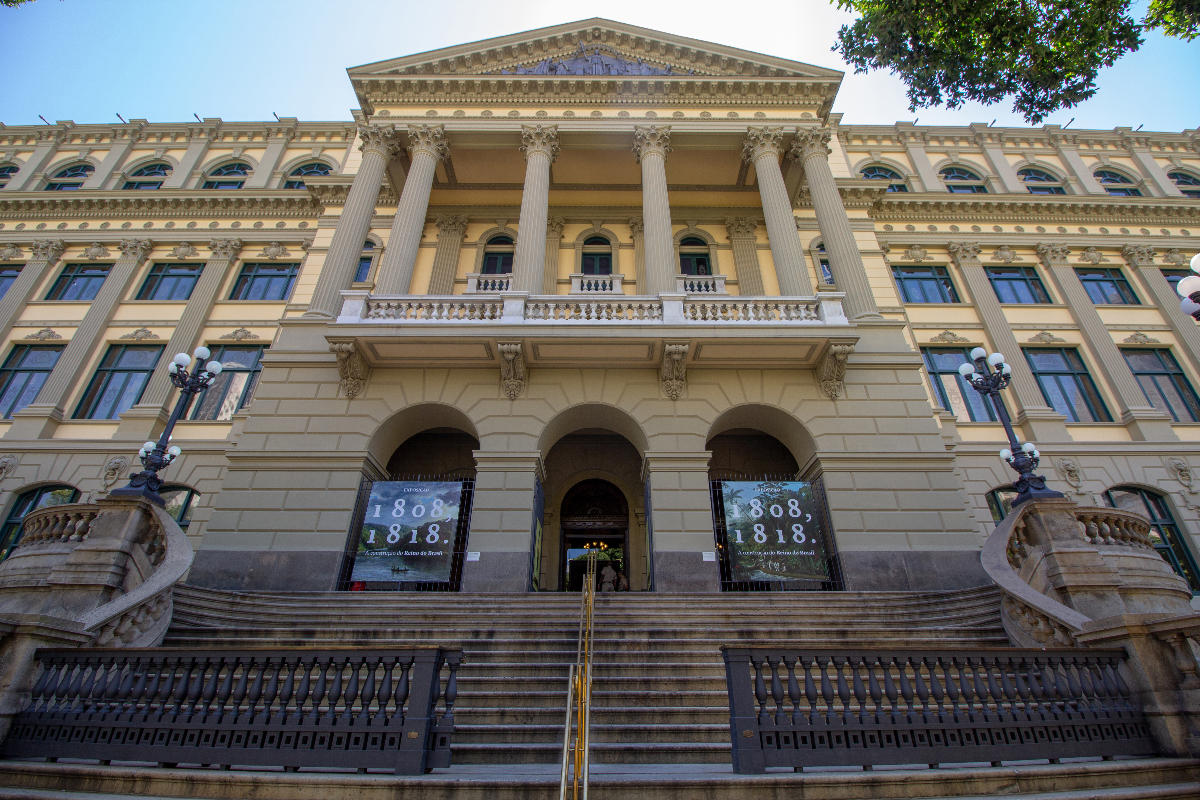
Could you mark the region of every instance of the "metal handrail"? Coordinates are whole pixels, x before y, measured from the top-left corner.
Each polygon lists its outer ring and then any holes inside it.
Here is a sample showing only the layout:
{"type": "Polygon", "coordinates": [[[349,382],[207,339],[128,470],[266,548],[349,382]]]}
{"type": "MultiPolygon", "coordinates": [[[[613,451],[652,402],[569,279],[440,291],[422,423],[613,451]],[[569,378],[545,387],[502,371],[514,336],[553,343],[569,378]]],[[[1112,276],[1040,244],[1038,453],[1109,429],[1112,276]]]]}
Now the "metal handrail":
{"type": "Polygon", "coordinates": [[[593,633],[597,553],[589,552],[586,558],[586,568],[581,596],[581,604],[576,661],[569,669],[560,779],[560,800],[566,800],[569,780],[572,800],[587,800],[588,793],[590,720],[592,677],[593,633]]]}

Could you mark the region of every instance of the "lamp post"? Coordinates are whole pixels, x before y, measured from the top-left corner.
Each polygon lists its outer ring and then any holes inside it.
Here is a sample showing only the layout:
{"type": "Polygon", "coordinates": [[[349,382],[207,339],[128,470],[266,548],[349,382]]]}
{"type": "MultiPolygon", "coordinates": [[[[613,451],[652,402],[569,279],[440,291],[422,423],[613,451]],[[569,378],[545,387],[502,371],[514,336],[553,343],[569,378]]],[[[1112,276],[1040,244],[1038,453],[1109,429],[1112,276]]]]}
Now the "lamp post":
{"type": "Polygon", "coordinates": [[[1019,475],[1013,486],[1017,489],[1017,496],[1012,503],[1013,508],[1031,499],[1063,498],[1062,493],[1046,488],[1044,477],[1033,472],[1039,465],[1040,454],[1033,442],[1019,443],[1000,392],[1011,383],[1011,366],[1005,363],[1003,354],[997,352],[989,355],[983,347],[977,347],[971,351],[970,356],[974,363],[964,362],[957,370],[986,400],[991,401],[997,416],[1004,428],[1010,447],[1002,449],[999,454],[1019,475]]]}
{"type": "MultiPolygon", "coordinates": [[[[1192,275],[1184,278],[1176,284],[1176,291],[1182,297],[1181,310],[1200,322],[1200,275],[1192,275]]],[[[1196,253],[1190,260],[1189,264],[1192,271],[1200,274],[1200,253],[1196,253]]]]}
{"type": "Polygon", "coordinates": [[[197,361],[195,369],[189,373],[192,357],[185,353],[176,354],[167,368],[173,385],[180,389],[180,396],[157,442],[146,441],[138,453],[144,469],[131,475],[129,484],[110,493],[114,496],[132,496],[143,497],[162,506],[164,502],[158,493],[162,485],[158,472],[170,465],[181,452],[181,448],[169,444],[174,426],[187,412],[193,398],[210,386],[222,369],[220,362],[208,360],[211,354],[207,347],[198,346],[193,353],[197,361]]]}

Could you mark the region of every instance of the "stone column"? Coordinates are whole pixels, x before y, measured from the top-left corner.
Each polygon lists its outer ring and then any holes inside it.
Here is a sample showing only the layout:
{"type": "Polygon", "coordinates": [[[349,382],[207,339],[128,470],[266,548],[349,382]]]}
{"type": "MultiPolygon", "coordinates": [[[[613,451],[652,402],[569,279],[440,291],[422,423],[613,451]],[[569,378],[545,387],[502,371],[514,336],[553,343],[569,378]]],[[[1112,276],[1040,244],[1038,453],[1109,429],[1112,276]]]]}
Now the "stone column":
{"type": "Polygon", "coordinates": [[[468,220],[466,216],[452,215],[441,215],[435,221],[438,235],[428,291],[432,295],[452,293],[463,238],[468,220]]]}
{"type": "Polygon", "coordinates": [[[73,125],[56,127],[48,129],[39,129],[36,134],[36,143],[33,151],[1,191],[28,191],[38,188],[33,185],[36,176],[41,174],[57,150],[59,144],[73,125]]]}
{"type": "Polygon", "coordinates": [[[66,246],[62,240],[34,240],[31,248],[32,254],[30,260],[25,263],[13,283],[0,299],[0,342],[6,337],[34,292],[58,261],[66,246]]]}
{"type": "Polygon", "coordinates": [[[835,281],[839,289],[846,291],[845,306],[847,316],[851,318],[880,317],[858,248],[828,160],[831,132],[829,128],[810,128],[798,130],[793,148],[802,162],[819,228],[835,281]]]}
{"type": "Polygon", "coordinates": [[[1150,151],[1150,137],[1144,134],[1135,133],[1126,128],[1121,143],[1127,148],[1144,180],[1143,185],[1150,196],[1181,196],[1179,189],[1167,176],[1166,171],[1155,159],[1150,151]]]}
{"type": "Polygon", "coordinates": [[[726,229],[731,244],[739,288],[739,294],[743,296],[761,296],[765,294],[757,251],[756,236],[757,222],[747,216],[726,219],[726,229]]]}
{"type": "MultiPolygon", "coordinates": [[[[112,142],[109,150],[98,168],[82,185],[81,189],[103,189],[110,178],[123,164],[130,150],[143,137],[143,124],[131,123],[124,127],[113,127],[112,132],[112,142]]],[[[112,188],[121,188],[117,186],[112,188]]]]}
{"type": "Polygon", "coordinates": [[[513,286],[518,291],[534,293],[544,286],[544,278],[550,168],[559,151],[556,126],[532,125],[522,127],[522,150],[527,158],[513,269],[513,286]]]}
{"type": "Polygon", "coordinates": [[[378,268],[375,284],[377,294],[405,294],[409,292],[414,268],[425,224],[430,194],[438,162],[448,154],[443,126],[410,125],[408,131],[411,162],[391,230],[388,243],[378,268]]]}
{"type": "Polygon", "coordinates": [[[556,294],[559,262],[559,251],[561,247],[562,236],[565,220],[561,217],[553,217],[548,220],[547,225],[545,252],[545,262],[542,289],[542,293],[548,295],[556,294]]]}
{"type": "Polygon", "coordinates": [[[628,222],[630,226],[634,252],[634,263],[636,287],[636,294],[643,295],[647,293],[647,282],[645,260],[644,227],[644,222],[641,216],[630,218],[628,222]]]}
{"type": "Polygon", "coordinates": [[[1084,163],[1078,152],[1078,135],[1071,133],[1062,132],[1059,126],[1046,125],[1050,140],[1056,149],[1061,160],[1069,169],[1068,183],[1072,184],[1082,194],[1102,195],[1107,194],[1084,163]]]}
{"type": "Polygon", "coordinates": [[[275,182],[274,172],[277,168],[286,149],[296,133],[296,119],[284,118],[284,122],[267,126],[268,136],[268,143],[264,153],[252,175],[246,181],[245,188],[279,188],[271,185],[275,182]]]}
{"type": "Polygon", "coordinates": [[[1122,252],[1132,272],[1139,276],[1144,287],[1171,327],[1177,339],[1195,363],[1200,363],[1200,328],[1193,319],[1179,310],[1181,299],[1164,275],[1159,267],[1154,264],[1154,252],[1152,247],[1146,246],[1125,245],[1122,252]]]}
{"type": "Polygon", "coordinates": [[[1100,369],[1113,392],[1118,405],[1116,419],[1129,427],[1132,439],[1148,441],[1173,441],[1177,438],[1170,426],[1170,418],[1165,414],[1152,407],[1116,345],[1095,306],[1067,259],[1070,251],[1066,246],[1054,244],[1038,244],[1037,251],[1059,292],[1066,301],[1085,341],[1095,358],[1096,366],[1100,369]]]}
{"type": "Polygon", "coordinates": [[[646,509],[651,518],[651,540],[654,590],[662,592],[715,592],[719,590],[719,574],[710,507],[708,468],[711,451],[693,452],[646,452],[644,456],[644,478],[649,484],[650,507],[646,509]]]}
{"type": "Polygon", "coordinates": [[[470,532],[466,550],[480,554],[477,561],[464,561],[461,590],[469,592],[524,592],[529,589],[532,539],[532,517],[534,486],[542,470],[540,452],[501,452],[480,450],[473,453],[476,463],[476,474],[470,532]]]}
{"type": "Polygon", "coordinates": [[[779,165],[782,135],[782,128],[777,127],[749,128],[743,143],[743,158],[754,164],[770,246],[782,296],[811,296],[813,292],[796,226],[794,214],[779,165]]]}
{"type": "Polygon", "coordinates": [[[359,132],[363,157],[350,189],[329,248],[306,316],[314,317],[336,317],[341,308],[340,292],[352,282],[371,222],[388,161],[399,150],[395,130],[361,125],[359,132]]]}
{"type": "Polygon", "coordinates": [[[670,128],[665,126],[636,126],[633,151],[641,166],[643,199],[645,284],[639,283],[639,291],[652,295],[674,291],[674,276],[678,273],[671,230],[671,221],[665,165],[665,158],[670,149],[670,128]]]}
{"type": "Polygon", "coordinates": [[[974,123],[969,126],[975,133],[976,143],[981,149],[993,172],[998,175],[1005,192],[1027,194],[1027,188],[1017,175],[1011,163],[1003,155],[1003,135],[1001,131],[994,129],[983,123],[974,123]]]}
{"type": "Polygon", "coordinates": [[[929,192],[946,191],[939,175],[934,171],[925,148],[926,144],[925,133],[916,130],[913,122],[898,122],[896,125],[899,139],[904,145],[910,161],[922,186],[917,189],[929,192]]]}
{"type": "Polygon", "coordinates": [[[217,136],[221,122],[221,118],[205,118],[203,122],[189,128],[189,140],[187,148],[176,169],[164,181],[163,188],[168,189],[184,188],[189,186],[191,175],[207,151],[212,139],[217,136]]]}

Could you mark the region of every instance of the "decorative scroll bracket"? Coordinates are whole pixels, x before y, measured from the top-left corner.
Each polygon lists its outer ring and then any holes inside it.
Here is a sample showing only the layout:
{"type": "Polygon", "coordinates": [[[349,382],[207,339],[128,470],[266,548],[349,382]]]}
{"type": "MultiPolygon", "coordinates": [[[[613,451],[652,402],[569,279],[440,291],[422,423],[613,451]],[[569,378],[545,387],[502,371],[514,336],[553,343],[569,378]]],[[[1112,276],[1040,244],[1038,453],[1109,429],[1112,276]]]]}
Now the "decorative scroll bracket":
{"type": "Polygon", "coordinates": [[[817,375],[821,390],[834,401],[845,392],[844,378],[846,369],[846,361],[854,348],[854,344],[831,344],[819,363],[817,367],[817,375]]]}
{"type": "Polygon", "coordinates": [[[361,393],[365,387],[371,371],[354,340],[343,340],[330,342],[330,349],[337,358],[340,388],[348,399],[353,399],[361,393]]]}
{"type": "Polygon", "coordinates": [[[687,342],[665,343],[660,374],[663,390],[669,399],[678,400],[686,387],[686,358],[691,345],[687,342]]]}
{"type": "Polygon", "coordinates": [[[527,370],[521,342],[499,342],[498,346],[501,357],[500,370],[502,388],[508,399],[515,400],[523,393],[527,385],[527,370]]]}

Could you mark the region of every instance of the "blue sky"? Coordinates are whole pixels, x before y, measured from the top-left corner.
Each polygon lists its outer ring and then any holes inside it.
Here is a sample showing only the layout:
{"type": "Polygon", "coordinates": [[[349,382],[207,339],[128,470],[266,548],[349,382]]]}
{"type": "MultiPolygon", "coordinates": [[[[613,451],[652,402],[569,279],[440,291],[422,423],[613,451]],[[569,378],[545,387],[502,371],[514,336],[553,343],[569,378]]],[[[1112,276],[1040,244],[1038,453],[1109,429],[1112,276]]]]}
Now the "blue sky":
{"type": "MultiPolygon", "coordinates": [[[[7,79],[0,95],[0,122],[10,125],[40,124],[39,114],[52,122],[68,118],[80,123],[117,122],[116,114],[159,122],[188,121],[195,115],[233,120],[270,120],[273,113],[308,120],[347,120],[355,102],[344,68],[374,61],[598,15],[629,23],[841,70],[847,68],[830,49],[837,28],[852,18],[822,0],[769,0],[712,7],[696,2],[613,0],[601,4],[540,0],[507,3],[449,0],[434,2],[365,0],[38,0],[16,9],[0,9],[0,71],[7,79]]],[[[1100,129],[1143,124],[1146,130],[1175,131],[1200,126],[1200,41],[1190,44],[1153,35],[1140,50],[1101,74],[1099,94],[1083,105],[1053,115],[1045,122],[1100,129]]],[[[919,118],[920,124],[963,124],[996,120],[998,125],[1024,125],[1005,105],[908,111],[901,82],[885,74],[847,74],[835,108],[852,124],[882,124],[919,118]]]]}

